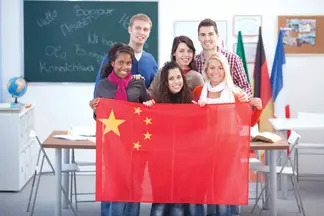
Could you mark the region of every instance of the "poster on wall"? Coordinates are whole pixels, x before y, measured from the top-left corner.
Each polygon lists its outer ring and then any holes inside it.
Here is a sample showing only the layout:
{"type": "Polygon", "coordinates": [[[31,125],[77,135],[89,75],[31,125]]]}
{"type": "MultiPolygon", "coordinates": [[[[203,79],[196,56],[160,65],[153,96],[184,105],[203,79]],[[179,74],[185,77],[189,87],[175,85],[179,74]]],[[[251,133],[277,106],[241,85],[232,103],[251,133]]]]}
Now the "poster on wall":
{"type": "Polygon", "coordinates": [[[283,32],[283,41],[285,48],[286,53],[291,53],[295,54],[299,53],[304,54],[302,53],[309,54],[324,53],[324,29],[319,27],[324,25],[324,16],[278,16],[278,33],[281,29],[283,32]]]}
{"type": "Polygon", "coordinates": [[[239,31],[243,32],[242,33],[242,36],[249,37],[258,36],[259,32],[259,27],[262,27],[262,16],[260,15],[234,15],[233,22],[233,35],[236,36],[237,36],[239,31]]]}
{"type": "Polygon", "coordinates": [[[313,46],[315,46],[316,40],[316,20],[314,19],[287,19],[286,22],[286,27],[279,29],[283,30],[283,43],[287,46],[295,46],[299,47],[303,45],[304,44],[309,44],[313,46]]]}

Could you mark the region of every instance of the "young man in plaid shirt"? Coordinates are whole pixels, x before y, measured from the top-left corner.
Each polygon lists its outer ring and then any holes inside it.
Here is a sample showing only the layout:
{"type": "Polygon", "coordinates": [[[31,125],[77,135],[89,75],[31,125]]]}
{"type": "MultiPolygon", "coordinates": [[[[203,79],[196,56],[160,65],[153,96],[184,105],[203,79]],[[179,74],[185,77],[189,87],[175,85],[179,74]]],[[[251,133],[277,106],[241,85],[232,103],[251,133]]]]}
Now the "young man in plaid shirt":
{"type": "MultiPolygon", "coordinates": [[[[201,74],[204,68],[205,61],[212,53],[218,52],[224,55],[227,59],[229,63],[230,67],[230,71],[235,85],[241,88],[247,95],[244,95],[245,99],[250,99],[252,96],[252,92],[251,87],[247,80],[241,58],[237,55],[233,53],[224,51],[219,46],[218,48],[217,43],[219,36],[217,27],[216,22],[210,19],[205,19],[200,22],[198,29],[198,38],[201,44],[203,51],[199,54],[195,56],[196,65],[198,70],[201,74]]],[[[244,101],[244,98],[240,99],[240,101],[244,101]]]]}
{"type": "MultiPolygon", "coordinates": [[[[217,43],[219,36],[217,27],[216,22],[210,19],[205,19],[200,22],[198,29],[198,38],[201,44],[203,51],[199,54],[195,56],[196,65],[198,70],[201,74],[204,69],[205,60],[209,58],[213,53],[218,52],[224,55],[227,59],[229,63],[231,75],[233,79],[235,85],[241,88],[245,93],[238,95],[240,101],[246,101],[252,98],[252,92],[251,87],[247,80],[241,58],[237,55],[233,53],[224,51],[219,46],[218,48],[217,43]]],[[[240,210],[239,206],[233,205],[230,206],[226,205],[218,205],[218,207],[215,205],[207,205],[207,216],[212,216],[216,214],[216,211],[222,215],[240,216],[240,210]],[[215,209],[218,208],[218,210],[215,209]]]]}

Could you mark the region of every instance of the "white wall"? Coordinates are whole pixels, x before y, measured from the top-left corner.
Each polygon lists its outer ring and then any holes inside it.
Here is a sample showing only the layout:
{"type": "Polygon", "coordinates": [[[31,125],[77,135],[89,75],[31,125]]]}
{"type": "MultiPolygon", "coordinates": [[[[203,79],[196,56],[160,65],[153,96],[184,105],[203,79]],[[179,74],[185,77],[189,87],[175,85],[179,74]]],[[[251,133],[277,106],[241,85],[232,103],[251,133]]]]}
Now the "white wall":
{"type": "MultiPolygon", "coordinates": [[[[324,15],[324,0],[288,0],[284,1],[276,0],[269,1],[247,0],[243,1],[237,0],[218,1],[212,0],[189,1],[185,0],[159,0],[159,65],[169,60],[170,51],[173,38],[173,23],[177,20],[200,20],[207,17],[217,20],[227,20],[228,48],[232,51],[232,44],[238,41],[232,34],[233,15],[262,15],[263,25],[263,39],[270,73],[272,65],[277,39],[277,15],[324,15]]],[[[37,131],[42,141],[53,129],[67,129],[72,125],[93,125],[92,113],[87,103],[93,97],[93,83],[29,83],[26,95],[21,98],[20,102],[32,103],[36,105],[35,123],[37,131]]],[[[293,117],[299,111],[324,112],[324,100],[321,94],[324,90],[322,62],[324,62],[324,55],[287,55],[287,61],[286,82],[288,102],[290,103],[293,117]]],[[[9,78],[14,76],[23,75],[23,0],[1,0],[0,16],[1,24],[1,48],[0,53],[3,74],[2,81],[4,100],[8,101],[12,100],[6,90],[6,84],[9,78]]],[[[249,65],[250,78],[253,71],[253,65],[249,65]]],[[[94,154],[86,156],[94,159],[94,154]]],[[[252,40],[256,42],[257,38],[253,38],[252,40]]],[[[324,137],[320,137],[323,142],[324,137]]]]}

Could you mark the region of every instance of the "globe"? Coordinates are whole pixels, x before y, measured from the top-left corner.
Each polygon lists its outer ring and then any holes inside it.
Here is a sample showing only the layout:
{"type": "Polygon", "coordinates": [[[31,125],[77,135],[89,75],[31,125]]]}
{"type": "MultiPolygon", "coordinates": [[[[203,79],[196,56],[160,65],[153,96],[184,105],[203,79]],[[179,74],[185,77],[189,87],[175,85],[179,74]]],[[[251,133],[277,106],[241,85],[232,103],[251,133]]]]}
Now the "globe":
{"type": "Polygon", "coordinates": [[[27,89],[27,84],[26,82],[23,78],[19,77],[14,77],[10,79],[7,85],[8,92],[13,96],[11,97],[15,97],[15,103],[18,103],[17,98],[23,96],[25,93],[27,89]]]}

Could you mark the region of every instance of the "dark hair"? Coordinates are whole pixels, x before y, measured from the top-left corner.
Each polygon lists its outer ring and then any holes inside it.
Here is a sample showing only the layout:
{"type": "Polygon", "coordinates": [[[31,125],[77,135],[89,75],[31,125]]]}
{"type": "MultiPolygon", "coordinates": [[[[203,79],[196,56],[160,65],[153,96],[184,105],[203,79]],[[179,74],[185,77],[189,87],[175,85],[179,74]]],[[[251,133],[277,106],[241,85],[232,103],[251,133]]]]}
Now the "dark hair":
{"type": "Polygon", "coordinates": [[[215,33],[218,34],[218,30],[216,22],[214,20],[207,18],[203,20],[199,23],[198,28],[198,34],[199,36],[199,31],[201,27],[207,27],[211,26],[214,27],[215,33]]]}
{"type": "Polygon", "coordinates": [[[108,52],[108,61],[102,69],[100,78],[107,78],[110,73],[111,73],[113,69],[112,64],[113,60],[114,62],[118,56],[122,53],[130,55],[133,64],[134,58],[135,57],[133,48],[126,44],[122,43],[114,43],[113,45],[108,52]]]}
{"type": "Polygon", "coordinates": [[[171,61],[176,61],[175,57],[174,55],[180,43],[185,43],[193,52],[193,57],[190,63],[189,64],[189,68],[193,70],[197,71],[196,63],[194,59],[195,55],[195,51],[196,51],[192,40],[189,37],[181,35],[181,36],[176,37],[174,38],[171,53],[171,61]]]}
{"type": "Polygon", "coordinates": [[[175,61],[169,61],[171,62],[166,62],[162,68],[160,73],[160,82],[158,90],[158,94],[156,98],[157,103],[172,103],[171,98],[174,94],[171,93],[169,89],[168,80],[169,70],[177,68],[180,72],[183,79],[183,86],[181,90],[178,94],[179,94],[179,103],[191,103],[192,99],[192,94],[187,84],[186,79],[184,76],[183,70],[181,68],[175,61]]]}

